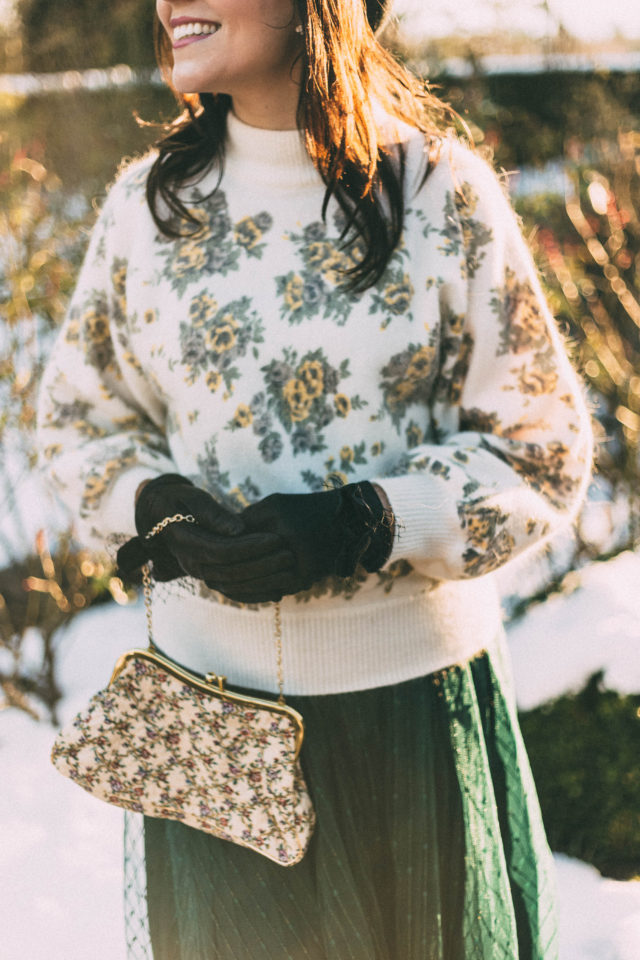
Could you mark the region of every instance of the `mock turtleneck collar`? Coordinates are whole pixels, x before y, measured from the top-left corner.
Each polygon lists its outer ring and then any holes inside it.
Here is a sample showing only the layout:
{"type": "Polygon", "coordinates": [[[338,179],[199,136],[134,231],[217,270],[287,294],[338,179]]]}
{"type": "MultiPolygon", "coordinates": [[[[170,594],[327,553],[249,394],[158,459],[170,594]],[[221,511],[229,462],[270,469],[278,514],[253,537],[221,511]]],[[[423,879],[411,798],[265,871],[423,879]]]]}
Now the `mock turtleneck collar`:
{"type": "Polygon", "coordinates": [[[253,127],[240,120],[230,111],[227,117],[227,133],[225,175],[249,177],[254,184],[280,185],[295,188],[302,186],[316,186],[323,183],[306,150],[303,137],[299,130],[276,130],[253,127]]]}

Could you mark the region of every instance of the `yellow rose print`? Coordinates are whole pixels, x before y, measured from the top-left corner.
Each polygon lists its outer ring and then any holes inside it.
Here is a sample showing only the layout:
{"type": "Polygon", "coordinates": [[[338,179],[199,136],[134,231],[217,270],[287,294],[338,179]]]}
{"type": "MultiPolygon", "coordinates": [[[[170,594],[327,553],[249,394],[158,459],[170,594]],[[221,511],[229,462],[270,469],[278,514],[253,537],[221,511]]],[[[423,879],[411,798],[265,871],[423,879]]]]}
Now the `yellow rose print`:
{"type": "Polygon", "coordinates": [[[206,263],[206,253],[204,248],[194,239],[190,239],[181,245],[180,250],[173,264],[173,272],[179,277],[191,271],[195,271],[203,269],[206,263]]]}
{"type": "Polygon", "coordinates": [[[565,444],[559,441],[553,441],[548,444],[549,457],[549,461],[553,469],[557,471],[562,469],[569,454],[569,449],[565,444]]]}
{"type": "Polygon", "coordinates": [[[472,514],[467,517],[467,528],[469,541],[478,549],[487,550],[491,539],[495,532],[495,518],[491,515],[485,516],[472,514]]]}
{"type": "Polygon", "coordinates": [[[406,429],[407,444],[410,449],[422,443],[423,437],[423,433],[419,426],[412,421],[406,429]]]}
{"type": "Polygon", "coordinates": [[[410,400],[415,388],[415,384],[405,380],[394,385],[388,396],[388,402],[391,407],[398,406],[407,401],[410,400]]]}
{"type": "Polygon", "coordinates": [[[94,438],[102,436],[106,433],[106,430],[93,424],[86,420],[78,420],[73,423],[73,428],[80,434],[89,438],[94,438]]]}
{"type": "Polygon", "coordinates": [[[349,263],[344,255],[339,251],[331,248],[329,254],[323,261],[321,267],[323,273],[327,280],[335,286],[339,283],[344,270],[348,269],[349,263]]]}
{"type": "Polygon", "coordinates": [[[304,284],[302,278],[298,275],[294,275],[287,283],[284,293],[284,300],[289,310],[295,311],[301,308],[303,304],[303,294],[304,284]]]}
{"type": "Polygon", "coordinates": [[[105,472],[104,474],[107,479],[109,479],[114,476],[123,465],[123,461],[119,459],[112,459],[107,461],[105,465],[105,472]]]}
{"type": "Polygon", "coordinates": [[[84,493],[84,501],[89,504],[96,502],[102,497],[106,489],[106,485],[105,481],[102,477],[90,476],[87,480],[84,493]]]}
{"type": "Polygon", "coordinates": [[[83,318],[87,338],[95,342],[101,342],[107,339],[109,335],[109,330],[108,317],[106,313],[98,313],[93,309],[85,314],[83,318]]]}
{"type": "Polygon", "coordinates": [[[210,229],[209,217],[206,211],[199,207],[189,207],[188,210],[190,216],[200,224],[194,236],[200,237],[210,229]]]}
{"type": "Polygon", "coordinates": [[[392,313],[397,314],[405,313],[409,308],[414,292],[412,284],[409,275],[405,273],[401,282],[389,284],[385,289],[383,293],[384,304],[392,313]]]}
{"type": "Polygon", "coordinates": [[[139,420],[137,414],[132,414],[126,416],[114,418],[113,423],[121,430],[135,430],[139,424],[139,420]]]}
{"type": "Polygon", "coordinates": [[[135,355],[132,352],[128,351],[124,353],[124,358],[125,362],[129,364],[138,374],[143,375],[143,369],[139,361],[135,355]]]}
{"type": "Polygon", "coordinates": [[[334,396],[334,407],[338,416],[344,418],[348,416],[351,408],[351,403],[349,398],[345,394],[339,393],[334,396]]]}
{"type": "Polygon", "coordinates": [[[211,392],[215,392],[218,388],[222,382],[222,378],[221,374],[217,371],[212,371],[207,372],[206,376],[205,381],[208,388],[211,392]]]}
{"type": "Polygon", "coordinates": [[[354,458],[354,453],[353,449],[349,446],[344,445],[340,450],[339,454],[342,465],[353,463],[352,462],[354,458]]]}
{"type": "Polygon", "coordinates": [[[310,267],[317,267],[321,265],[323,270],[326,262],[332,254],[331,246],[326,241],[316,241],[309,244],[307,248],[307,254],[306,258],[310,267]]]}
{"type": "Polygon", "coordinates": [[[213,318],[218,309],[218,305],[215,299],[207,294],[203,294],[192,301],[189,311],[189,316],[193,327],[201,327],[209,320],[213,318]]]}
{"type": "Polygon", "coordinates": [[[324,371],[321,363],[317,361],[306,361],[299,369],[298,374],[299,378],[303,381],[310,397],[314,398],[322,394],[324,383],[324,371]]]}
{"type": "Polygon", "coordinates": [[[112,282],[115,292],[120,296],[124,295],[126,287],[127,267],[126,263],[119,262],[121,263],[112,272],[112,282]]]}
{"type": "Polygon", "coordinates": [[[299,422],[307,418],[310,410],[312,400],[307,391],[304,381],[300,379],[291,379],[285,385],[283,389],[283,396],[289,407],[290,416],[292,421],[299,422]]]}
{"type": "Polygon", "coordinates": [[[458,336],[462,334],[464,322],[465,318],[463,314],[455,314],[451,313],[448,317],[448,327],[449,333],[453,336],[458,336]]]}
{"type": "Polygon", "coordinates": [[[206,339],[207,346],[213,351],[217,353],[225,352],[233,347],[236,342],[236,332],[237,324],[235,320],[227,317],[223,318],[228,322],[223,322],[217,326],[212,330],[207,332],[206,339]]]}
{"type": "Polygon", "coordinates": [[[157,313],[155,309],[149,309],[144,312],[143,317],[146,324],[150,324],[156,322],[157,318],[157,313]]]}
{"type": "Polygon", "coordinates": [[[247,404],[239,404],[237,408],[232,421],[232,425],[237,428],[243,428],[251,424],[253,417],[251,409],[247,404]]]}
{"type": "Polygon", "coordinates": [[[411,380],[418,380],[424,378],[429,372],[432,366],[435,354],[435,347],[425,345],[413,354],[407,368],[406,375],[411,380]]]}
{"type": "Polygon", "coordinates": [[[251,217],[246,217],[240,221],[236,225],[234,234],[236,242],[248,250],[253,249],[260,241],[263,235],[262,231],[251,217]]]}
{"type": "Polygon", "coordinates": [[[556,389],[558,377],[557,373],[553,371],[546,373],[538,369],[527,370],[524,366],[518,371],[518,385],[521,393],[536,396],[553,393],[556,389]]]}
{"type": "Polygon", "coordinates": [[[512,323],[523,335],[524,346],[526,347],[533,341],[539,346],[544,342],[549,340],[545,319],[538,307],[532,300],[532,292],[529,297],[525,297],[517,302],[512,317],[512,323]]]}

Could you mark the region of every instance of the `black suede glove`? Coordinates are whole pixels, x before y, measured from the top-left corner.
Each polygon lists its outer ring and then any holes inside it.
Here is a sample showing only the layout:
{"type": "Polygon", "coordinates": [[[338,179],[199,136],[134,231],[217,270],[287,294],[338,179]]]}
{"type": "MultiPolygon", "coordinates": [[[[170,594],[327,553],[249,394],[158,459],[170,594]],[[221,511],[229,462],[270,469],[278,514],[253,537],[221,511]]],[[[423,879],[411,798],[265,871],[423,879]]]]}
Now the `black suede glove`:
{"type": "Polygon", "coordinates": [[[240,517],[223,507],[206,491],[197,487],[186,478],[176,474],[165,474],[150,481],[141,489],[135,508],[135,522],[138,535],[120,547],[117,556],[118,569],[125,574],[130,573],[148,561],[152,561],[154,578],[158,581],[167,581],[187,575],[204,580],[216,575],[220,569],[240,564],[252,575],[254,563],[267,555],[277,564],[279,538],[271,534],[253,533],[243,536],[244,524],[240,517]],[[144,537],[160,521],[175,514],[192,515],[197,523],[180,522],[167,525],[160,533],[148,540],[144,537]]]}
{"type": "Polygon", "coordinates": [[[282,596],[308,589],[316,582],[328,576],[348,577],[354,574],[360,563],[368,573],[376,571],[385,563],[392,549],[393,529],[378,494],[368,481],[321,493],[301,494],[274,494],[245,509],[240,516],[247,534],[277,536],[278,546],[272,554],[266,553],[251,565],[239,564],[233,568],[221,569],[217,576],[206,581],[209,586],[240,602],[261,602],[279,600],[282,596]]]}

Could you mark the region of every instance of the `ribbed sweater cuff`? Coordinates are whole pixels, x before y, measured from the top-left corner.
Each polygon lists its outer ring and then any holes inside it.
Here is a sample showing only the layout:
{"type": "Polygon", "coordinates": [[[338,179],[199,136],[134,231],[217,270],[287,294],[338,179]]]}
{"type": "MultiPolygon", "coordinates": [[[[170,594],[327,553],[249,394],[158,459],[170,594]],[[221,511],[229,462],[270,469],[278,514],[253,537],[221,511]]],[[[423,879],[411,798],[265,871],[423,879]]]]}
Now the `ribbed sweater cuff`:
{"type": "Polygon", "coordinates": [[[373,478],[371,482],[377,484],[385,491],[394,514],[396,528],[393,547],[388,563],[401,558],[416,562],[429,560],[444,566],[460,546],[460,522],[457,515],[455,501],[437,478],[412,474],[399,477],[373,478]]]}
{"type": "MultiPolygon", "coordinates": [[[[134,518],[134,504],[136,491],[140,483],[161,475],[164,471],[142,466],[138,466],[124,472],[115,481],[101,503],[99,522],[99,527],[108,535],[116,533],[120,535],[133,536],[137,534],[134,518]]],[[[90,515],[85,522],[97,524],[90,515]]]]}

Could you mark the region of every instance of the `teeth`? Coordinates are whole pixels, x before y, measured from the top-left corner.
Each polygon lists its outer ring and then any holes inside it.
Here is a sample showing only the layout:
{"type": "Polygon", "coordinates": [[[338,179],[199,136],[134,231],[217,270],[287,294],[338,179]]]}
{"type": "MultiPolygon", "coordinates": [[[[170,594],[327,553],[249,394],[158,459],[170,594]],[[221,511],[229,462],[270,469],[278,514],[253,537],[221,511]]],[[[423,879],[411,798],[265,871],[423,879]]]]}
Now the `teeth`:
{"type": "Polygon", "coordinates": [[[215,33],[219,28],[219,24],[200,22],[191,22],[176,26],[173,30],[173,40],[176,42],[188,36],[209,35],[215,33]]]}

